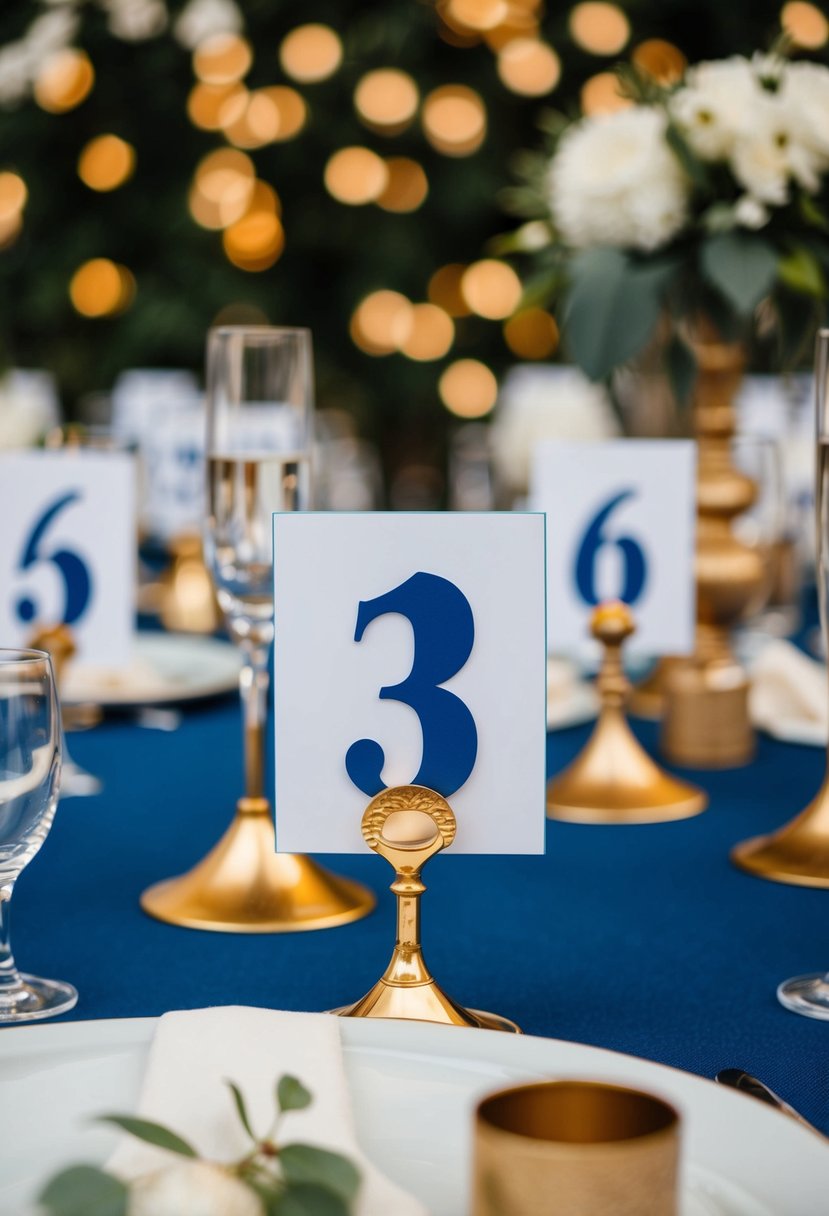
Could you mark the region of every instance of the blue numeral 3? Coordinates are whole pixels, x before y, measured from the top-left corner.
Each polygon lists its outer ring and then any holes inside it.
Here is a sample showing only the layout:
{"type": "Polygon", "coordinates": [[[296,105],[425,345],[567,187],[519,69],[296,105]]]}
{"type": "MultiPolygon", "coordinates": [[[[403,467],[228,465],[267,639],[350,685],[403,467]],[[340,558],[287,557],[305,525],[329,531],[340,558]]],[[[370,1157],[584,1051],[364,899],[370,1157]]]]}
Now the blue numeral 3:
{"type": "MultiPolygon", "coordinates": [[[[456,585],[440,576],[420,571],[390,592],[359,604],[354,641],[359,642],[372,621],[391,612],[402,615],[411,623],[414,640],[414,658],[410,673],[402,683],[380,688],[379,699],[399,701],[411,707],[419,718],[423,740],[422,763],[412,782],[432,789],[448,798],[468,780],[477,757],[477,729],[467,705],[455,694],[439,686],[461,671],[470,656],[474,640],[474,619],[469,602],[456,585]]],[[[348,775],[357,788],[371,798],[385,788],[381,775],[386,756],[379,742],[363,738],[349,747],[345,762],[348,775]]]]}
{"type": "MultiPolygon", "coordinates": [[[[26,542],[17,569],[25,571],[41,562],[50,562],[58,569],[64,584],[64,607],[59,622],[70,625],[78,621],[85,611],[90,601],[92,592],[92,580],[87,566],[77,554],[67,549],[60,549],[48,555],[40,551],[46,534],[56,518],[73,504],[81,500],[80,492],[75,491],[66,494],[47,507],[35,524],[26,542]]],[[[38,605],[29,595],[20,596],[16,606],[18,618],[26,624],[32,621],[38,616],[38,605]]]]}

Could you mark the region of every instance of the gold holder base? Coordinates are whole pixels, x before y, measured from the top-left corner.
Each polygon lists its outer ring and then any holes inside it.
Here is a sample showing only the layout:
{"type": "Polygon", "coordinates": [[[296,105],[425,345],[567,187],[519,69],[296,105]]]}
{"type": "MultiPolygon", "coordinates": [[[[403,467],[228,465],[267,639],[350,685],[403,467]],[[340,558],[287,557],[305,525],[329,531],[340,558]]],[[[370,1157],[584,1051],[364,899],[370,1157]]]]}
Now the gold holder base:
{"type": "Polygon", "coordinates": [[[752,760],[756,747],[755,735],[749,719],[748,701],[749,681],[743,669],[730,655],[710,661],[677,660],[669,667],[665,684],[666,697],[661,742],[663,753],[671,762],[685,767],[724,768],[744,766],[752,760]]]}
{"type": "Polygon", "coordinates": [[[331,1011],[337,1016],[348,1017],[396,1019],[519,1033],[520,1029],[514,1022],[499,1015],[464,1008],[443,992],[430,973],[422,954],[420,926],[420,899],[426,888],[420,877],[424,863],[453,842],[456,830],[455,817],[448,803],[434,791],[420,786],[402,786],[384,790],[370,802],[363,816],[361,830],[367,845],[391,864],[396,872],[391,889],[397,898],[397,935],[392,958],[383,976],[361,1000],[331,1011]]]}
{"type": "Polygon", "coordinates": [[[731,860],[737,867],[759,877],[783,883],[820,888],[829,888],[829,775],[827,775],[815,799],[796,817],[774,833],[744,841],[731,851],[731,860]]]}
{"type": "Polygon", "coordinates": [[[239,801],[236,814],[227,832],[209,854],[188,873],[159,883],[145,890],[140,899],[142,910],[159,920],[180,926],[219,932],[250,933],[296,932],[343,925],[367,915],[375,905],[374,895],[359,883],[332,874],[304,855],[276,854],[274,832],[268,800],[261,798],[244,798],[239,801]]]}

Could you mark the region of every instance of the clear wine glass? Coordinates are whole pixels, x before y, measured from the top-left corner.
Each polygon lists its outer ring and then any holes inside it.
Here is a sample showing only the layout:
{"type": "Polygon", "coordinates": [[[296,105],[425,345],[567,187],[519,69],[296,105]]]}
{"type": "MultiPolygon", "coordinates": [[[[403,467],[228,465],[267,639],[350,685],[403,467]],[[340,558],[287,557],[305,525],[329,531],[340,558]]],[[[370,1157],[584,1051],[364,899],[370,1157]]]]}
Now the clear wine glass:
{"type": "MultiPolygon", "coordinates": [[[[817,472],[816,497],[817,582],[822,635],[825,645],[829,640],[829,329],[820,329],[816,341],[815,368],[817,472]]],[[[797,976],[780,984],[777,991],[778,998],[783,1005],[792,1011],[806,1016],[829,1021],[829,972],[797,976]]],[[[815,830],[820,830],[821,822],[815,819],[815,830]]]]}
{"type": "Polygon", "coordinates": [[[9,945],[9,905],[17,877],[40,849],[51,827],[58,799],[61,753],[60,715],[49,654],[34,650],[0,650],[0,1024],[42,1019],[70,1010],[77,1002],[77,991],[67,983],[35,977],[18,971],[9,945]]]}
{"type": "Polygon", "coordinates": [[[240,681],[244,720],[245,794],[237,803],[237,814],[226,836],[191,873],[151,888],[141,899],[145,910],[165,920],[201,928],[250,932],[318,928],[355,919],[371,909],[374,897],[358,884],[333,876],[304,857],[276,854],[269,803],[264,792],[264,734],[269,684],[269,648],[274,636],[272,570],[272,512],[308,509],[310,501],[310,460],[312,436],[313,376],[311,334],[306,329],[230,326],[210,330],[207,351],[207,449],[208,503],[204,536],[205,558],[229,632],[244,656],[240,681]]]}

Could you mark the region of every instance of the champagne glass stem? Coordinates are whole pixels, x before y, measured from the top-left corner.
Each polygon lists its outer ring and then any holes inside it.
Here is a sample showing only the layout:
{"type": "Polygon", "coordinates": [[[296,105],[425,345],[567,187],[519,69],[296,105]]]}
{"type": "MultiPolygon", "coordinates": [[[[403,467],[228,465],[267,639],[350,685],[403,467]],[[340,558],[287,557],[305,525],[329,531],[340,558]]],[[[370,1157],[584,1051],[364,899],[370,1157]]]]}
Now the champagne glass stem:
{"type": "Polygon", "coordinates": [[[10,946],[10,902],[14,884],[9,883],[0,888],[0,1009],[8,995],[20,993],[21,981],[10,946]]]}
{"type": "Polygon", "coordinates": [[[244,664],[240,674],[240,687],[243,709],[244,736],[245,786],[246,797],[254,799],[264,798],[264,730],[267,717],[267,696],[269,687],[268,648],[247,638],[243,643],[244,664]]]}

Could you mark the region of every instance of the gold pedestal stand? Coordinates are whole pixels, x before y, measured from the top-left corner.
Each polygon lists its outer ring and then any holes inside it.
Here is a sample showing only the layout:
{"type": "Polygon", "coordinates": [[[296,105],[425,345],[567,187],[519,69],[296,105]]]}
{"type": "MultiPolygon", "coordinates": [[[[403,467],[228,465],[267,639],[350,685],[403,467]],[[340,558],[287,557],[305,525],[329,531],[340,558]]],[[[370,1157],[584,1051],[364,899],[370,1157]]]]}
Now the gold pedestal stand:
{"type": "Polygon", "coordinates": [[[345,924],[366,915],[376,904],[370,892],[359,884],[330,873],[305,856],[275,853],[274,830],[268,801],[263,798],[241,798],[235,817],[224,837],[202,861],[185,875],[158,883],[143,892],[140,902],[144,911],[159,920],[186,927],[216,931],[250,933],[281,932],[317,929],[345,924]]]}
{"type": "Polygon", "coordinates": [[[731,859],[736,866],[756,876],[784,883],[829,889],[829,769],[821,788],[809,806],[787,824],[774,833],[744,841],[732,850],[731,859]]]}
{"type": "Polygon", "coordinates": [[[733,520],[753,504],[757,492],[753,481],[732,466],[731,446],[736,424],[732,402],[742,376],[745,355],[742,346],[714,341],[698,341],[694,347],[699,366],[695,395],[695,428],[698,446],[696,579],[697,589],[697,642],[693,658],[674,661],[666,671],[662,745],[665,755],[676,764],[703,767],[733,767],[749,762],[756,746],[748,715],[748,678],[730,650],[729,633],[764,584],[765,572],[762,556],[733,535],[733,520]]]}
{"type": "Polygon", "coordinates": [[[424,787],[404,786],[384,790],[371,801],[363,815],[361,831],[368,846],[391,864],[395,871],[395,881],[390,888],[397,898],[397,935],[392,958],[383,976],[363,998],[352,1005],[332,1011],[339,1016],[403,1019],[521,1033],[516,1024],[498,1015],[464,1008],[451,999],[437,984],[424,961],[421,945],[420,900],[426,888],[421,879],[421,871],[425,862],[452,843],[456,832],[456,821],[450,806],[438,793],[424,787]]]}
{"type": "Polygon", "coordinates": [[[547,795],[547,814],[553,818],[582,823],[627,824],[663,822],[693,816],[704,810],[708,800],[704,792],[666,773],[647,754],[631,732],[623,711],[630,688],[621,663],[621,646],[635,628],[630,610],[623,603],[607,603],[598,607],[593,614],[591,631],[604,647],[605,653],[598,681],[602,709],[590,739],[573,763],[549,783],[547,795]]]}
{"type": "Polygon", "coordinates": [[[201,540],[197,534],[182,533],[171,540],[169,547],[173,560],[171,565],[162,575],[159,581],[159,615],[164,628],[168,630],[201,634],[211,634],[218,628],[221,618],[211,578],[203,560],[201,540]]]}

